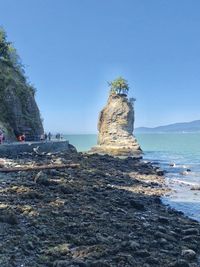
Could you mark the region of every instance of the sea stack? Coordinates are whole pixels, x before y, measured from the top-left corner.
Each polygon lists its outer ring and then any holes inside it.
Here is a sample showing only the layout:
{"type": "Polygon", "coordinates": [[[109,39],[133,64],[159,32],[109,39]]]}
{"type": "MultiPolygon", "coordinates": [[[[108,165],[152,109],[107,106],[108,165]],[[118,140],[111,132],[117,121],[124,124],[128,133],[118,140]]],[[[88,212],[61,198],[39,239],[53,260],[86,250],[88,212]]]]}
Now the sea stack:
{"type": "Polygon", "coordinates": [[[111,90],[108,100],[106,105],[100,113],[98,125],[98,129],[99,133],[98,138],[98,142],[97,146],[93,147],[90,152],[95,153],[104,154],[108,154],[114,156],[136,156],[142,152],[140,147],[136,139],[133,134],[134,126],[134,99],[128,99],[126,94],[123,89],[119,91],[111,90]]]}

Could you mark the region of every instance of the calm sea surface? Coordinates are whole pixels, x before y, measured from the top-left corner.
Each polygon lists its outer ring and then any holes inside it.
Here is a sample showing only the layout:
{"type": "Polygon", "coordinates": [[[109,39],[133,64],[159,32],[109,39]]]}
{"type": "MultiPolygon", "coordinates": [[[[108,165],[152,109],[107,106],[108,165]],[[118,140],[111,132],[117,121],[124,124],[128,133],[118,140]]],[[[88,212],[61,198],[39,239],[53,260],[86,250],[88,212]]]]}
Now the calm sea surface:
{"type": "MultiPolygon", "coordinates": [[[[163,198],[163,202],[170,205],[175,208],[184,212],[189,216],[200,221],[200,190],[190,190],[194,186],[200,186],[200,134],[191,134],[137,134],[136,137],[144,152],[144,159],[160,165],[161,168],[167,171],[166,176],[166,180],[168,184],[173,190],[171,194],[167,197],[163,198]],[[174,163],[174,167],[170,166],[174,163]]],[[[76,147],[78,151],[86,151],[96,144],[97,140],[97,135],[66,135],[65,138],[76,147]]]]}

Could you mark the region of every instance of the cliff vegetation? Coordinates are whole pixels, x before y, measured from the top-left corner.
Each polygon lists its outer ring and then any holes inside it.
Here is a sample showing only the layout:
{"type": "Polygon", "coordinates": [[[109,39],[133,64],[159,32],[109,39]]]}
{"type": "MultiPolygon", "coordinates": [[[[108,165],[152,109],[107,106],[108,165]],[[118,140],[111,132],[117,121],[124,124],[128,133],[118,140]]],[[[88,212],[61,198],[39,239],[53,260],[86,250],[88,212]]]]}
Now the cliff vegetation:
{"type": "Polygon", "coordinates": [[[25,75],[24,67],[18,54],[12,43],[8,42],[6,34],[4,30],[0,27],[0,128],[4,130],[6,136],[10,139],[14,139],[17,134],[25,133],[29,139],[34,139],[38,137],[43,131],[42,121],[41,120],[39,110],[35,101],[35,89],[28,81],[25,75]]]}

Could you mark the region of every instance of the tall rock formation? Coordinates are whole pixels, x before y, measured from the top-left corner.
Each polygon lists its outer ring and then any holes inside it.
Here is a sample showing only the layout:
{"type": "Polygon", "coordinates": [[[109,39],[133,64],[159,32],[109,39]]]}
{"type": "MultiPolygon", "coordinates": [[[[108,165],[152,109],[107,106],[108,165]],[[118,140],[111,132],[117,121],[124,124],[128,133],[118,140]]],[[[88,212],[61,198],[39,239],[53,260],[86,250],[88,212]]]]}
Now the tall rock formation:
{"type": "Polygon", "coordinates": [[[7,41],[5,32],[0,28],[0,127],[5,133],[7,139],[16,140],[16,135],[20,134],[25,133],[28,139],[33,140],[38,139],[43,132],[43,128],[42,121],[40,117],[40,113],[37,105],[35,101],[35,91],[33,87],[28,83],[24,73],[23,67],[21,63],[20,59],[12,45],[7,41]]]}
{"type": "Polygon", "coordinates": [[[125,94],[117,94],[113,92],[109,96],[107,104],[101,112],[99,117],[98,128],[99,133],[98,138],[98,142],[97,146],[93,147],[90,152],[92,153],[109,154],[115,156],[134,156],[139,154],[142,152],[140,147],[137,141],[133,135],[134,123],[134,101],[129,100],[125,94]]]}

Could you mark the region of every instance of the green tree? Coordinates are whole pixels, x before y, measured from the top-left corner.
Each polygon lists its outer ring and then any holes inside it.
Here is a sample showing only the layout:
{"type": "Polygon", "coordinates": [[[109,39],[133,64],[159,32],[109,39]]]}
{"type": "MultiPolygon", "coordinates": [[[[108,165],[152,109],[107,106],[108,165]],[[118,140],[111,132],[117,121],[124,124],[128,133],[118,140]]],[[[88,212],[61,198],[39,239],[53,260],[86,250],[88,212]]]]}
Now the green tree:
{"type": "Polygon", "coordinates": [[[9,60],[12,64],[15,69],[17,70],[22,74],[24,74],[24,67],[21,61],[21,59],[18,54],[16,49],[10,44],[9,44],[8,48],[8,52],[9,60]]]}
{"type": "Polygon", "coordinates": [[[5,32],[3,28],[0,28],[0,59],[8,60],[9,59],[9,55],[8,51],[10,43],[8,42],[7,41],[7,37],[5,32]]]}
{"type": "Polygon", "coordinates": [[[115,93],[118,94],[122,94],[127,95],[129,90],[129,86],[127,81],[124,78],[120,77],[116,78],[118,79],[113,80],[113,81],[108,83],[110,87],[110,91],[115,93]]]}
{"type": "Polygon", "coordinates": [[[25,73],[24,71],[24,67],[18,54],[12,43],[7,41],[7,37],[6,33],[4,29],[0,27],[0,61],[4,62],[6,65],[10,67],[15,69],[20,75],[21,73],[21,77],[23,77],[25,73]]]}

